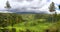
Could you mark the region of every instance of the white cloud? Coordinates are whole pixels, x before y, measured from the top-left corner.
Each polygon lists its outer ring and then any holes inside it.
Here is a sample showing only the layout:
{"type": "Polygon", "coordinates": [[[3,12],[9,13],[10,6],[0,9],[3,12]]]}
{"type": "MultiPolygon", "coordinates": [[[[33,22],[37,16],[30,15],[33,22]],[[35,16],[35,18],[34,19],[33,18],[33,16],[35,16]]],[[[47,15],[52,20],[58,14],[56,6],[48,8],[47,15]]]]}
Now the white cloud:
{"type": "MultiPolygon", "coordinates": [[[[41,8],[37,10],[39,11],[35,10],[35,12],[39,12],[43,11],[44,13],[44,11],[49,12],[48,9],[49,6],[51,2],[55,2],[53,3],[60,5],[58,4],[60,4],[60,0],[40,0],[42,1],[38,0],[34,0],[29,2],[28,0],[28,2],[25,0],[21,1],[23,2],[20,1],[20,2],[17,0],[8,0],[9,1],[12,8],[15,9],[19,8],[19,9],[23,7],[27,8],[28,6],[28,8],[31,7],[39,7],[41,8]]],[[[5,4],[7,0],[1,0],[0,1],[0,10],[7,10],[3,7],[7,4],[5,4]]],[[[60,11],[59,10],[55,10],[59,13],[60,13],[60,11]]],[[[56,5],[55,4],[56,8],[57,9],[58,9],[58,6],[56,5]]],[[[31,9],[31,11],[32,11],[32,10],[31,9]]]]}
{"type": "Polygon", "coordinates": [[[59,5],[60,4],[60,0],[52,0],[53,2],[59,5]]]}

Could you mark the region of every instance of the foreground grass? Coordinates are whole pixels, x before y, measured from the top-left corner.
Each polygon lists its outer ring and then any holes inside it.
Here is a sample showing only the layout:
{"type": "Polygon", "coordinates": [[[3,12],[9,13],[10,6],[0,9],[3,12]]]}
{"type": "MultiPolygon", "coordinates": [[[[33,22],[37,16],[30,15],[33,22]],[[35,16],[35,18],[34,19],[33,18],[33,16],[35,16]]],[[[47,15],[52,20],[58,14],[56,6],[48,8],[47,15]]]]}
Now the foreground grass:
{"type": "MultiPolygon", "coordinates": [[[[52,23],[38,23],[37,25],[31,26],[30,24],[32,23],[25,25],[23,24],[25,23],[18,23],[20,24],[16,24],[12,27],[16,28],[16,32],[25,31],[27,30],[25,29],[27,29],[32,32],[34,31],[35,32],[43,32],[51,26],[54,24],[52,23]]],[[[9,29],[13,28],[11,27],[13,26],[8,26],[9,29]]]]}

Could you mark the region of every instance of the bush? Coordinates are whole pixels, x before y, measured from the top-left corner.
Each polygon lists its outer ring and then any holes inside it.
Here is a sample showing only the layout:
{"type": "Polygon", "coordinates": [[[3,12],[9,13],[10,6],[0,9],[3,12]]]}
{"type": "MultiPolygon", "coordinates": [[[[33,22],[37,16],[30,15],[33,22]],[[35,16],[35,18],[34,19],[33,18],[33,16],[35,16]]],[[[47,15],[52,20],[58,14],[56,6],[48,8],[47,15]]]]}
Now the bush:
{"type": "Polygon", "coordinates": [[[32,32],[28,29],[26,29],[26,32],[32,32]]]}
{"type": "Polygon", "coordinates": [[[16,28],[12,28],[12,32],[16,32],[16,28]]]}
{"type": "Polygon", "coordinates": [[[0,32],[10,32],[10,30],[5,28],[3,30],[2,28],[0,32]]]}
{"type": "Polygon", "coordinates": [[[20,32],[24,32],[26,31],[20,30],[18,31],[20,32]]]}

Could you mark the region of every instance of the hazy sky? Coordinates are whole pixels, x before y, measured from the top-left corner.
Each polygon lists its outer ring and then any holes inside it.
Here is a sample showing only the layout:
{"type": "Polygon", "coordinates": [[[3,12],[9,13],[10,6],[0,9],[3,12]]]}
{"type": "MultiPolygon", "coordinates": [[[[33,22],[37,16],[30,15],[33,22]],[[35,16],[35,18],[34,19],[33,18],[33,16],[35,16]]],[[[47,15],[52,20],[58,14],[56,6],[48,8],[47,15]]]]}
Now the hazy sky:
{"type": "MultiPolygon", "coordinates": [[[[54,2],[56,7],[56,10],[58,6],[57,5],[60,5],[60,0],[8,0],[12,8],[16,8],[18,7],[21,8],[21,7],[40,7],[40,11],[48,11],[48,8],[51,2],[54,2]],[[56,5],[56,4],[58,4],[56,5]]],[[[7,0],[0,0],[0,10],[6,9],[4,8],[6,4],[6,2],[7,0]]],[[[60,13],[60,11],[58,9],[57,12],[59,12],[60,13]]]]}
{"type": "MultiPolygon", "coordinates": [[[[21,6],[35,6],[38,7],[36,6],[40,7],[47,4],[48,3],[52,2],[53,1],[54,3],[59,5],[60,4],[60,0],[8,0],[10,2],[11,6],[15,7],[14,6],[16,7],[19,6],[23,7],[21,6]]],[[[0,1],[0,7],[4,8],[2,7],[4,7],[7,0],[1,0],[0,1]]]]}
{"type": "MultiPolygon", "coordinates": [[[[17,8],[15,7],[20,7],[18,6],[23,7],[27,7],[25,6],[30,7],[41,7],[45,5],[49,2],[51,1],[49,0],[8,0],[9,1],[11,6],[17,8]]],[[[1,8],[4,8],[5,4],[7,0],[1,0],[0,0],[0,4],[1,8]]]]}

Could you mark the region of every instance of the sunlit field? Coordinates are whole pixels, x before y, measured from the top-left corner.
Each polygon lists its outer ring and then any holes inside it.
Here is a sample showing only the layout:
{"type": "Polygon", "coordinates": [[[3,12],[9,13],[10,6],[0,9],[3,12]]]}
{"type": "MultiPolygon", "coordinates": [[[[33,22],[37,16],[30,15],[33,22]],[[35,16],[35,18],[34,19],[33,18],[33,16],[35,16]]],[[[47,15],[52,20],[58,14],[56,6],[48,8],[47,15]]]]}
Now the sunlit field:
{"type": "Polygon", "coordinates": [[[12,13],[14,14],[8,13],[0,13],[0,32],[60,32],[60,14],[18,14],[12,13]]]}

